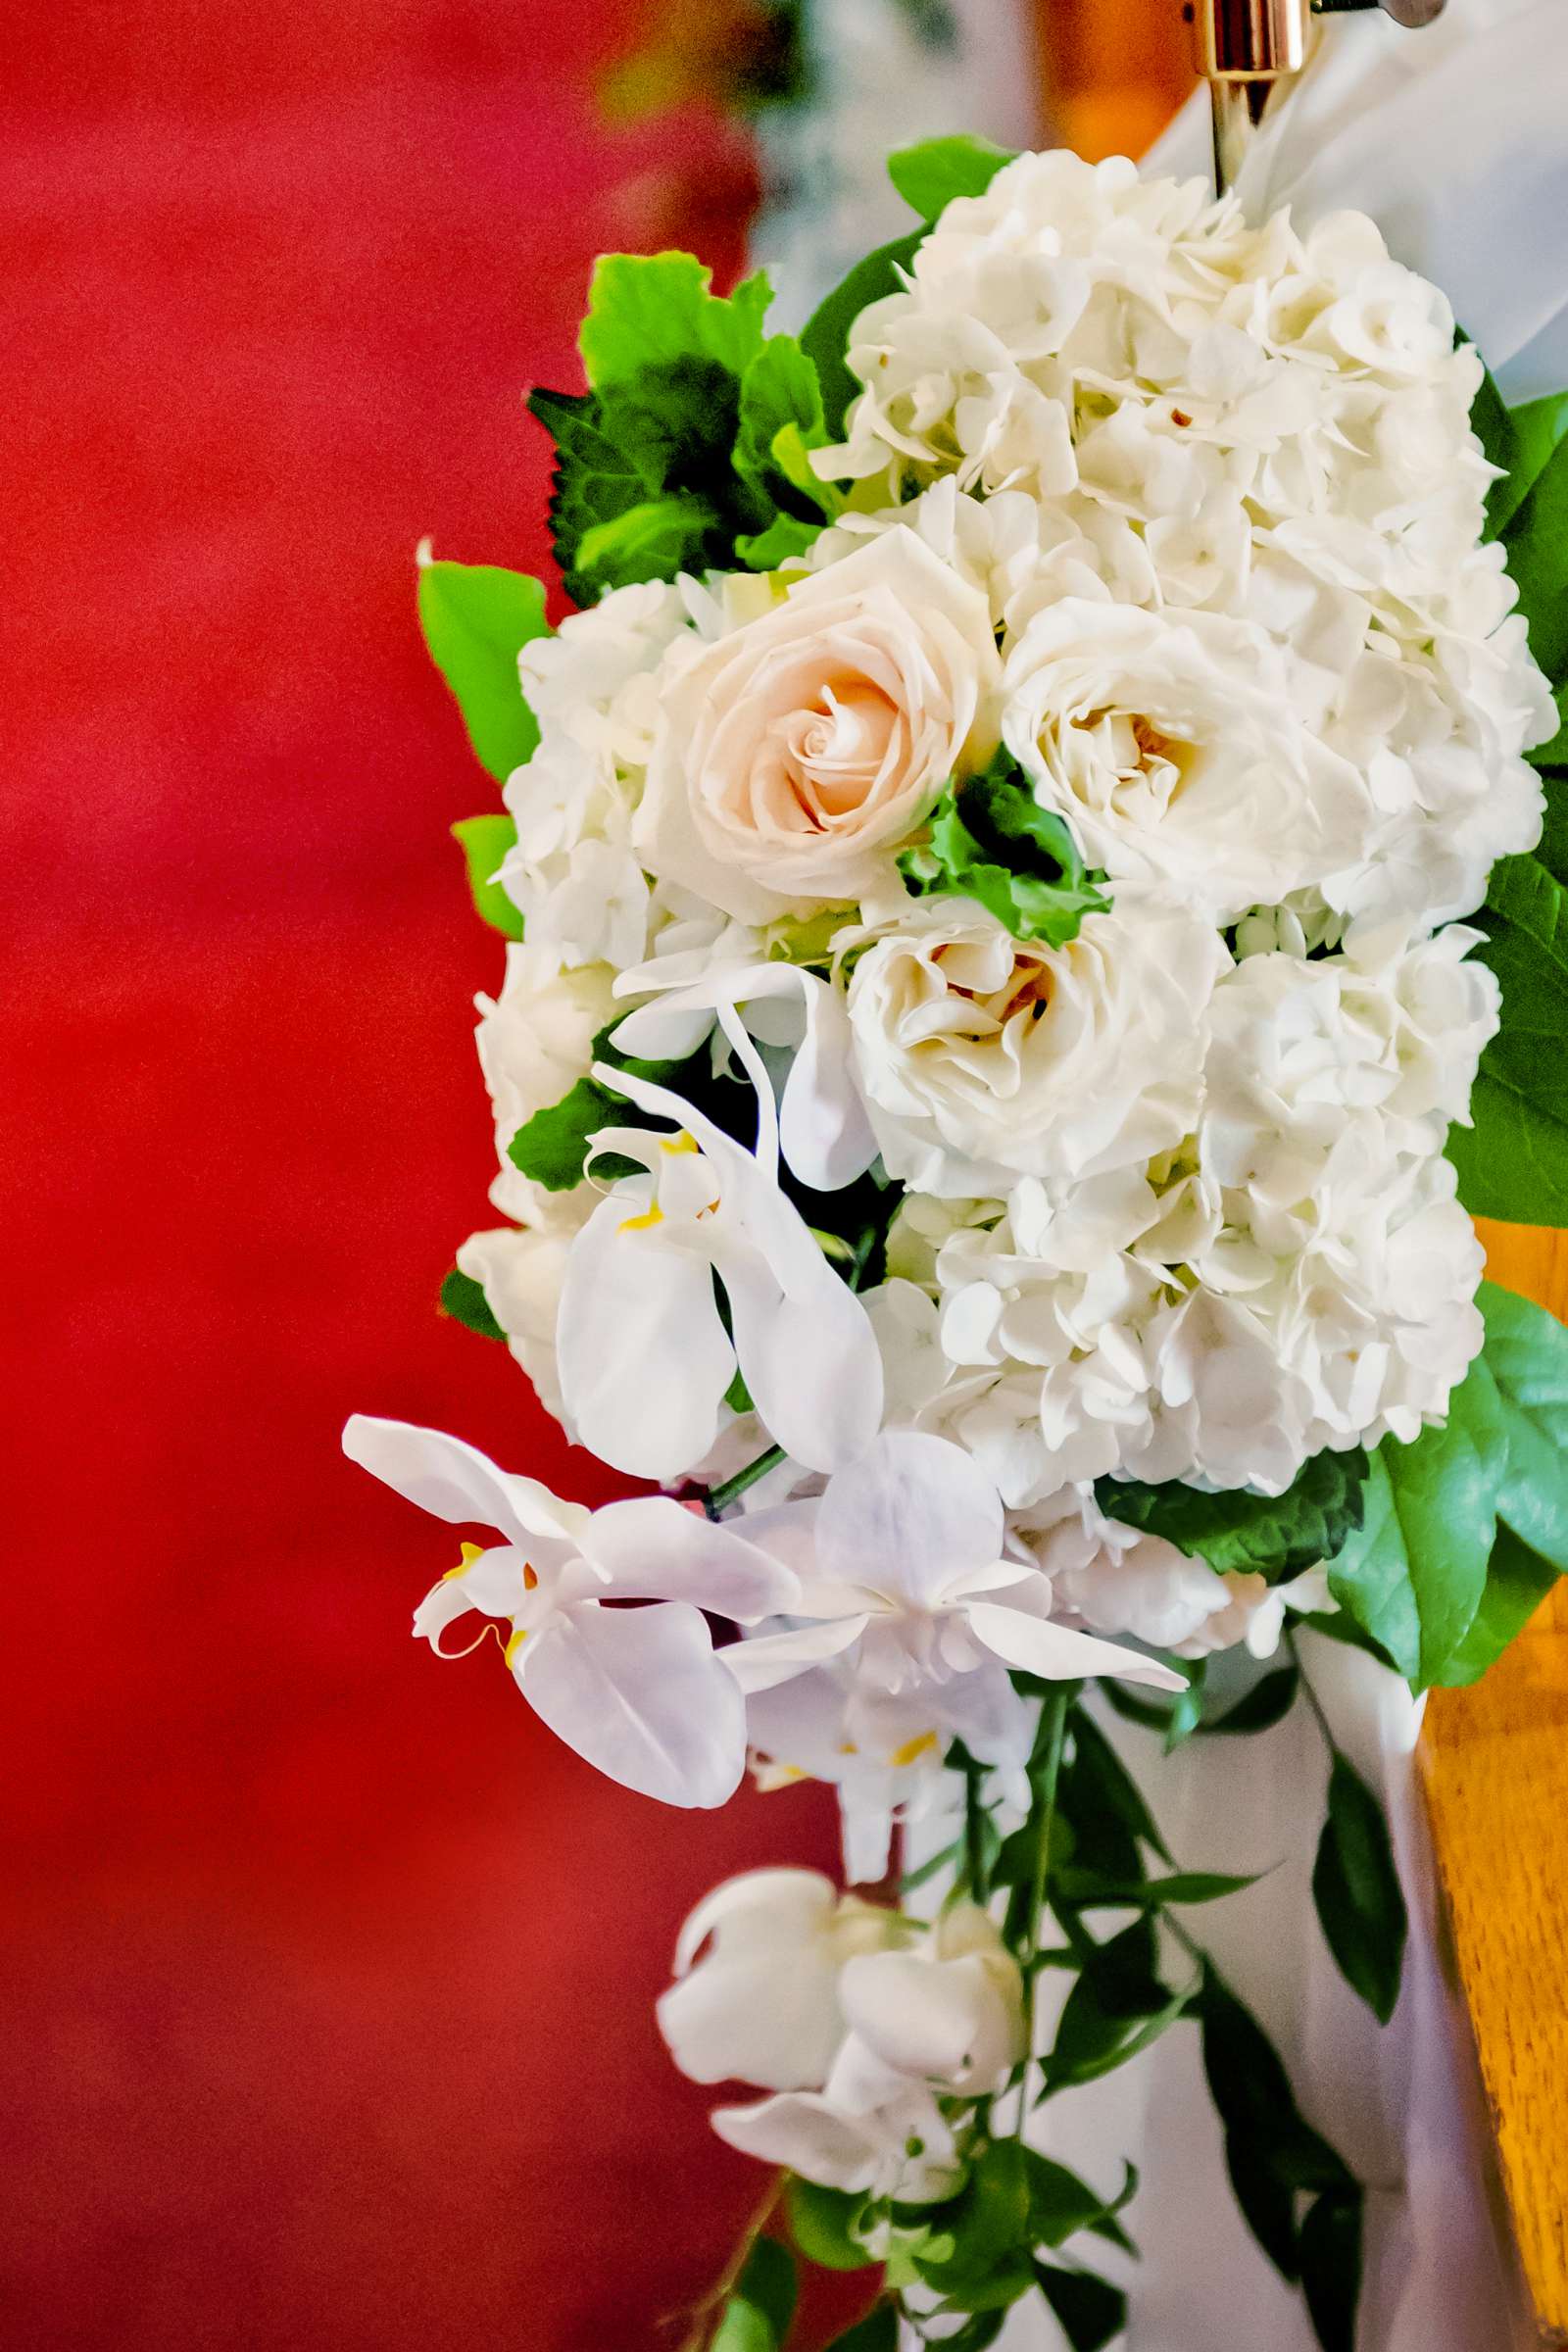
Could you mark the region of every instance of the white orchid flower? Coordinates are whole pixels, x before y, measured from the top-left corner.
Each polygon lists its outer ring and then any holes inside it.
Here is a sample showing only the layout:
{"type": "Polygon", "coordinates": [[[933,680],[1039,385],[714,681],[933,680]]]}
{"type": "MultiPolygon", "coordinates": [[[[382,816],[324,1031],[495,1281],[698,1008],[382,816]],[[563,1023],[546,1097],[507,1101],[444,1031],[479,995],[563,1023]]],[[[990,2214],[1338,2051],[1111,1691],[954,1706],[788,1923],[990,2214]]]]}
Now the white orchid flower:
{"type": "Polygon", "coordinates": [[[675,1806],[715,1807],[732,1795],[745,1767],[746,1740],[741,1694],[713,1651],[704,1608],[747,1624],[794,1605],[797,1584],[788,1570],[747,1542],[664,1497],[638,1497],[594,1510],[561,1499],[538,1481],[500,1470],[473,1446],[435,1431],[356,1414],[343,1431],[344,1452],[399,1494],[446,1522],[492,1527],[503,1541],[487,1548],[463,1545],[463,1560],[436,1585],[415,1614],[414,1630],[439,1651],[446,1629],[470,1611],[511,1624],[505,1660],[532,1708],[558,1737],[611,1779],[675,1806]],[[621,1601],[654,1601],[635,1610],[607,1605],[621,1601]]]}
{"type": "Polygon", "coordinates": [[[949,2192],[956,2176],[954,2141],[935,2094],[980,2097],[1003,2088],[1028,2046],[1022,1978],[992,1921],[978,1907],[962,1903],[944,1915],[913,1946],[854,1954],[842,1964],[836,1995],[847,2031],[821,2092],[784,2092],[749,2107],[719,2109],[710,2120],[726,2142],[829,2186],[920,2202],[949,2192]]]}
{"type": "Polygon", "coordinates": [[[811,1870],[777,1868],[748,1872],[715,1887],[688,1917],[676,1947],[675,1981],[657,2005],[660,2028],[680,2071],[695,2082],[742,2081],[778,2091],[821,2088],[848,2031],[838,1992],[846,1961],[878,1953],[919,1932],[893,1911],[840,1894],[829,1879],[811,1870]]]}
{"type": "Polygon", "coordinates": [[[594,1138],[594,1149],[640,1162],[638,1173],[618,1180],[571,1244],[561,1298],[558,1358],[564,1398],[581,1443],[609,1463],[633,1475],[668,1481],[688,1472],[714,1445],[724,1395],[739,1368],[763,1427],[794,1460],[827,1472],[864,1448],[880,1424],[883,1389],[880,1356],[865,1307],[833,1270],[777,1181],[778,1136],[772,1092],[758,1062],[759,1137],[755,1155],[675,1095],[627,1071],[596,1066],[596,1076],[675,1132],[610,1127],[594,1138]],[[727,1332],[714,1292],[714,1275],[722,1284],[730,1318],[727,1332]]]}
{"type": "Polygon", "coordinates": [[[715,1017],[738,1054],[751,1068],[750,1040],[794,1051],[777,1104],[782,1157],[801,1182],[816,1191],[838,1191],[865,1172],[877,1156],[877,1145],[854,1072],[852,1037],[845,1000],[837,989],[802,965],[777,961],[729,964],[686,979],[669,973],[656,960],[618,978],[614,994],[633,997],[657,986],[664,993],[628,1013],[612,1034],[617,1050],[640,1059],[680,1058],[696,1050],[715,1017]],[[741,1006],[749,1008],[744,1028],[738,1016],[741,1006]]]}
{"type": "Polygon", "coordinates": [[[762,1691],[837,1657],[847,1659],[863,1688],[895,1696],[934,1690],[994,1662],[1049,1680],[1111,1676],[1176,1690],[1186,1687],[1181,1677],[1152,1658],[1051,1621],[1051,1583],[1034,1564],[1004,1555],[1004,1512],[993,1481],[963,1447],[915,1431],[890,1431],[831,1478],[821,1496],[748,1518],[748,1537],[802,1566],[801,1530],[809,1528],[811,1557],[804,1566],[796,1626],[735,1644],[724,1661],[747,1691],[762,1691]]]}

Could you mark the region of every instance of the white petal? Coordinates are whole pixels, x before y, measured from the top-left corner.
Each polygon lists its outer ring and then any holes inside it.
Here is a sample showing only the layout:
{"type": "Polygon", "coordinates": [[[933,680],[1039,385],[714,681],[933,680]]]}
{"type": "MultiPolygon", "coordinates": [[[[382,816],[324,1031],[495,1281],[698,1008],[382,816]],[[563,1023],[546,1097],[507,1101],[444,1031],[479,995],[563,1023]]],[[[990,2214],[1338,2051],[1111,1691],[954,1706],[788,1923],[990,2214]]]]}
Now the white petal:
{"type": "Polygon", "coordinates": [[[817,1555],[823,1576],[858,1582],[928,1605],[939,1600],[961,1574],[1000,1559],[1004,1535],[1003,1505],[989,1477],[963,1448],[936,1437],[903,1431],[883,1433],[863,1455],[833,1478],[817,1509],[817,1555]]]}
{"type": "Polygon", "coordinates": [[[561,1553],[571,1547],[591,1515],[583,1506],[560,1500],[542,1483],[498,1469],[480,1450],[450,1435],[421,1427],[357,1414],[345,1426],[342,1442],[344,1454],[419,1507],[452,1524],[481,1524],[498,1530],[522,1551],[538,1551],[541,1539],[561,1553]]]}
{"type": "Polygon", "coordinates": [[[717,1653],[742,1690],[753,1693],[770,1690],[850,1647],[870,1621],[863,1614],[729,1644],[717,1653]]]}
{"type": "Polygon", "coordinates": [[[738,1932],[748,1942],[758,1936],[798,1945],[821,1934],[833,1917],[839,1899],[837,1889],[824,1873],[783,1866],[744,1872],[714,1886],[689,1914],[680,1931],[673,1962],[676,1978],[686,1976],[705,1942],[716,1936],[727,1950],[738,1932]]]}
{"type": "Polygon", "coordinates": [[[844,1002],[837,990],[797,966],[772,966],[773,972],[794,974],[805,992],[806,1033],[792,1062],[780,1102],[780,1141],[785,1161],[804,1184],[819,1191],[834,1191],[850,1184],[869,1168],[878,1151],[866,1111],[854,1078],[851,1033],[844,1002]]]}
{"type": "Polygon", "coordinates": [[[1052,1681],[1110,1676],[1176,1691],[1187,1688],[1186,1679],[1158,1662],[1136,1651],[999,1604],[974,1603],[964,1612],[977,1640],[1009,1666],[1052,1681]]]}
{"type": "Polygon", "coordinates": [[[608,1463],[632,1475],[663,1480],[679,1477],[710,1450],[716,1436],[723,1394],[733,1376],[736,1358],[718,1318],[706,1258],[662,1243],[657,1231],[626,1231],[627,1204],[612,1195],[602,1202],[570,1246],[558,1324],[562,1394],[581,1443],[608,1463]]]}
{"type": "Polygon", "coordinates": [[[743,1624],[789,1612],[799,1600],[799,1582],[787,1568],[742,1537],[667,1497],[647,1496],[610,1504],[595,1513],[582,1544],[583,1554],[607,1579],[607,1596],[683,1599],[743,1624]]]}
{"type": "Polygon", "coordinates": [[[839,1995],[849,2027],[885,2064],[906,2076],[961,2085],[997,2083],[1023,2053],[1022,1988],[1015,1971],[993,1955],[972,1954],[940,1962],[914,1954],[886,1953],[854,1957],[843,1970],[839,1995]]]}
{"type": "Polygon", "coordinates": [[[556,1735],[611,1779],[676,1807],[716,1807],[733,1794],[743,1773],[746,1749],[744,1704],[737,1686],[713,1654],[706,1622],[698,1610],[678,1601],[623,1610],[589,1601],[561,1616],[516,1652],[514,1666],[525,1696],[556,1735]]]}
{"type": "Polygon", "coordinates": [[[821,2185],[853,2192],[864,2191],[875,2180],[881,2151],[876,2140],[856,2122],[834,2110],[819,2094],[787,2092],[747,2107],[716,2108],[709,2119],[719,2137],[740,2151],[789,2169],[821,2185]]]}
{"type": "Polygon", "coordinates": [[[731,1311],[736,1355],[756,1408],[767,1431],[792,1458],[811,1469],[831,1470],[865,1447],[881,1422],[883,1380],[880,1352],[865,1308],[810,1244],[816,1265],[809,1278],[783,1297],[768,1268],[731,1253],[718,1264],[731,1311]]]}
{"type": "Polygon", "coordinates": [[[839,1970],[831,1947],[824,1941],[811,1951],[787,1943],[776,1949],[710,1959],[661,1996],[657,2010],[659,2026],[680,2071],[695,2082],[741,2081],[778,2091],[818,2089],[825,2081],[844,2032],[837,1997],[839,1970]]]}

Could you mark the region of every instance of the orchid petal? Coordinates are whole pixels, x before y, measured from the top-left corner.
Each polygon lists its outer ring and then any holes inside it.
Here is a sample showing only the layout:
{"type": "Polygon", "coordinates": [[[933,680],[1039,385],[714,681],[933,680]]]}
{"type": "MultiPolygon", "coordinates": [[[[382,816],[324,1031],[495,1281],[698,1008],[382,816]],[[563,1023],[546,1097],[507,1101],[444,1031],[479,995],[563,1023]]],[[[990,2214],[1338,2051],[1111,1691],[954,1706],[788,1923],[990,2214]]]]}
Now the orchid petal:
{"type": "Polygon", "coordinates": [[[823,1576],[871,1585],[926,1607],[942,1601],[958,1576],[1000,1559],[1004,1538],[1004,1509],[992,1480],[964,1449],[941,1438],[897,1430],[882,1434],[862,1455],[835,1476],[819,1503],[817,1517],[818,1563],[823,1576]]]}
{"type": "Polygon", "coordinates": [[[864,1631],[870,1619],[864,1614],[729,1644],[717,1653],[742,1690],[753,1693],[770,1690],[849,1648],[864,1631]]]}
{"type": "Polygon", "coordinates": [[[599,1205],[575,1239],[568,1253],[558,1321],[560,1379],[568,1415],[583,1445],[611,1465],[637,1477],[678,1478],[709,1451],[716,1436],[723,1394],[734,1374],[735,1354],[718,1319],[707,1259],[688,1250],[662,1246],[657,1230],[629,1231],[625,1200],[612,1194],[599,1205]]]}
{"type": "Polygon", "coordinates": [[[745,1762],[744,1703],[736,1685],[716,1659],[702,1612],[680,1601],[625,1610],[588,1601],[558,1617],[516,1652],[514,1672],[536,1714],[570,1747],[613,1781],[674,1806],[710,1808],[723,1804],[739,1785],[745,1762]]]}
{"type": "Polygon", "coordinates": [[[584,1555],[606,1580],[607,1596],[683,1599],[743,1624],[788,1612],[799,1600],[799,1582],[787,1568],[740,1536],[667,1497],[648,1496],[612,1503],[596,1512],[582,1545],[584,1555]]]}
{"type": "Polygon", "coordinates": [[[743,1949],[760,1937],[771,1947],[779,1936],[794,1945],[821,1934],[831,1921],[838,1904],[838,1890],[825,1874],[802,1868],[783,1866],[746,1871],[719,1884],[698,1902],[681,1927],[673,1962],[676,1978],[687,1976],[704,1944],[712,1936],[727,1951],[737,1940],[743,1949]]]}
{"type": "Polygon", "coordinates": [[[766,1268],[731,1252],[717,1262],[730,1306],[736,1356],[756,1409],[770,1434],[792,1458],[814,1470],[831,1471],[864,1449],[880,1423],[883,1398],[882,1360],[865,1308],[810,1244],[815,1263],[808,1280],[782,1297],[766,1268]]]}
{"type": "Polygon", "coordinates": [[[974,1638],[1010,1667],[1050,1680],[1071,1680],[1108,1676],[1176,1691],[1187,1689],[1186,1678],[1142,1653],[999,1603],[974,1603],[965,1612],[974,1638]]]}
{"type": "Polygon", "coordinates": [[[356,1414],[346,1423],[342,1441],[344,1454],[416,1505],[452,1524],[480,1524],[498,1530],[526,1554],[553,1544],[558,1553],[574,1546],[591,1514],[582,1506],[563,1501],[537,1481],[502,1471],[478,1449],[450,1435],[415,1425],[356,1414]]]}
{"type": "Polygon", "coordinates": [[[841,1974],[840,1996],[847,2023],[877,2058],[901,2075],[961,2086],[977,2082],[996,2082],[1023,2053],[1022,1998],[1016,1971],[1000,1964],[994,1952],[939,1961],[913,1954],[866,1954],[850,1959],[841,1974]]]}
{"type": "Polygon", "coordinates": [[[877,2178],[882,2150],[874,2137],[852,2119],[839,2113],[817,2093],[786,2092],[749,2106],[713,2109],[709,2121],[719,2137],[739,2151],[788,2169],[821,2185],[858,2194],[871,2186],[877,2178]]]}

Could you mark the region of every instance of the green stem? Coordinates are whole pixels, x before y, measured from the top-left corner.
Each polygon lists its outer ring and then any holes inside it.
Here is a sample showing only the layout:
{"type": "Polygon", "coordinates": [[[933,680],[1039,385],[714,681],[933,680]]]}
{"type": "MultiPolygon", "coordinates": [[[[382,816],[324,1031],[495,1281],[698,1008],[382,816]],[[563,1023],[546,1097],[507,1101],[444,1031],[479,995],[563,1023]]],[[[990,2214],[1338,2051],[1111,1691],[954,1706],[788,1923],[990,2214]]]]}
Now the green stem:
{"type": "Polygon", "coordinates": [[[985,1834],[986,1813],[982,1798],[984,1768],[966,1756],[963,1764],[964,1786],[964,1819],[963,1838],[964,1871],[967,1891],[974,1902],[984,1907],[990,1896],[989,1877],[986,1864],[985,1834]]]}
{"type": "Polygon", "coordinates": [[[710,1490],[705,1498],[705,1510],[710,1519],[717,1520],[726,1508],[786,1458],[784,1447],[774,1445],[728,1480],[710,1490]]]}
{"type": "Polygon", "coordinates": [[[1338,1757],[1340,1750],[1322,1704],[1302,1665],[1295,1636],[1291,1633],[1287,1635],[1287,1643],[1292,1660],[1297,1669],[1300,1688],[1306,1698],[1332,1757],[1338,1757]]]}

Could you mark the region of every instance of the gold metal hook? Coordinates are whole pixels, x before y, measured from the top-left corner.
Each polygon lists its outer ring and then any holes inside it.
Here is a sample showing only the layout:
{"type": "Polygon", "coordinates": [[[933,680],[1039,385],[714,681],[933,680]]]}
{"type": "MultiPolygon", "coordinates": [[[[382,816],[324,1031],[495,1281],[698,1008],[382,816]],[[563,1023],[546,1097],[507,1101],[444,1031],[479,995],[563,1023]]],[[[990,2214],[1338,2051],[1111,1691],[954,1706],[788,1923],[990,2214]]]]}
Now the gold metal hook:
{"type": "Polygon", "coordinates": [[[1212,102],[1216,191],[1222,194],[1235,185],[1248,152],[1259,128],[1290,95],[1321,32],[1315,17],[1380,6],[1396,21],[1410,27],[1428,24],[1441,14],[1446,0],[1189,0],[1185,13],[1195,27],[1199,71],[1209,82],[1212,102]]]}

